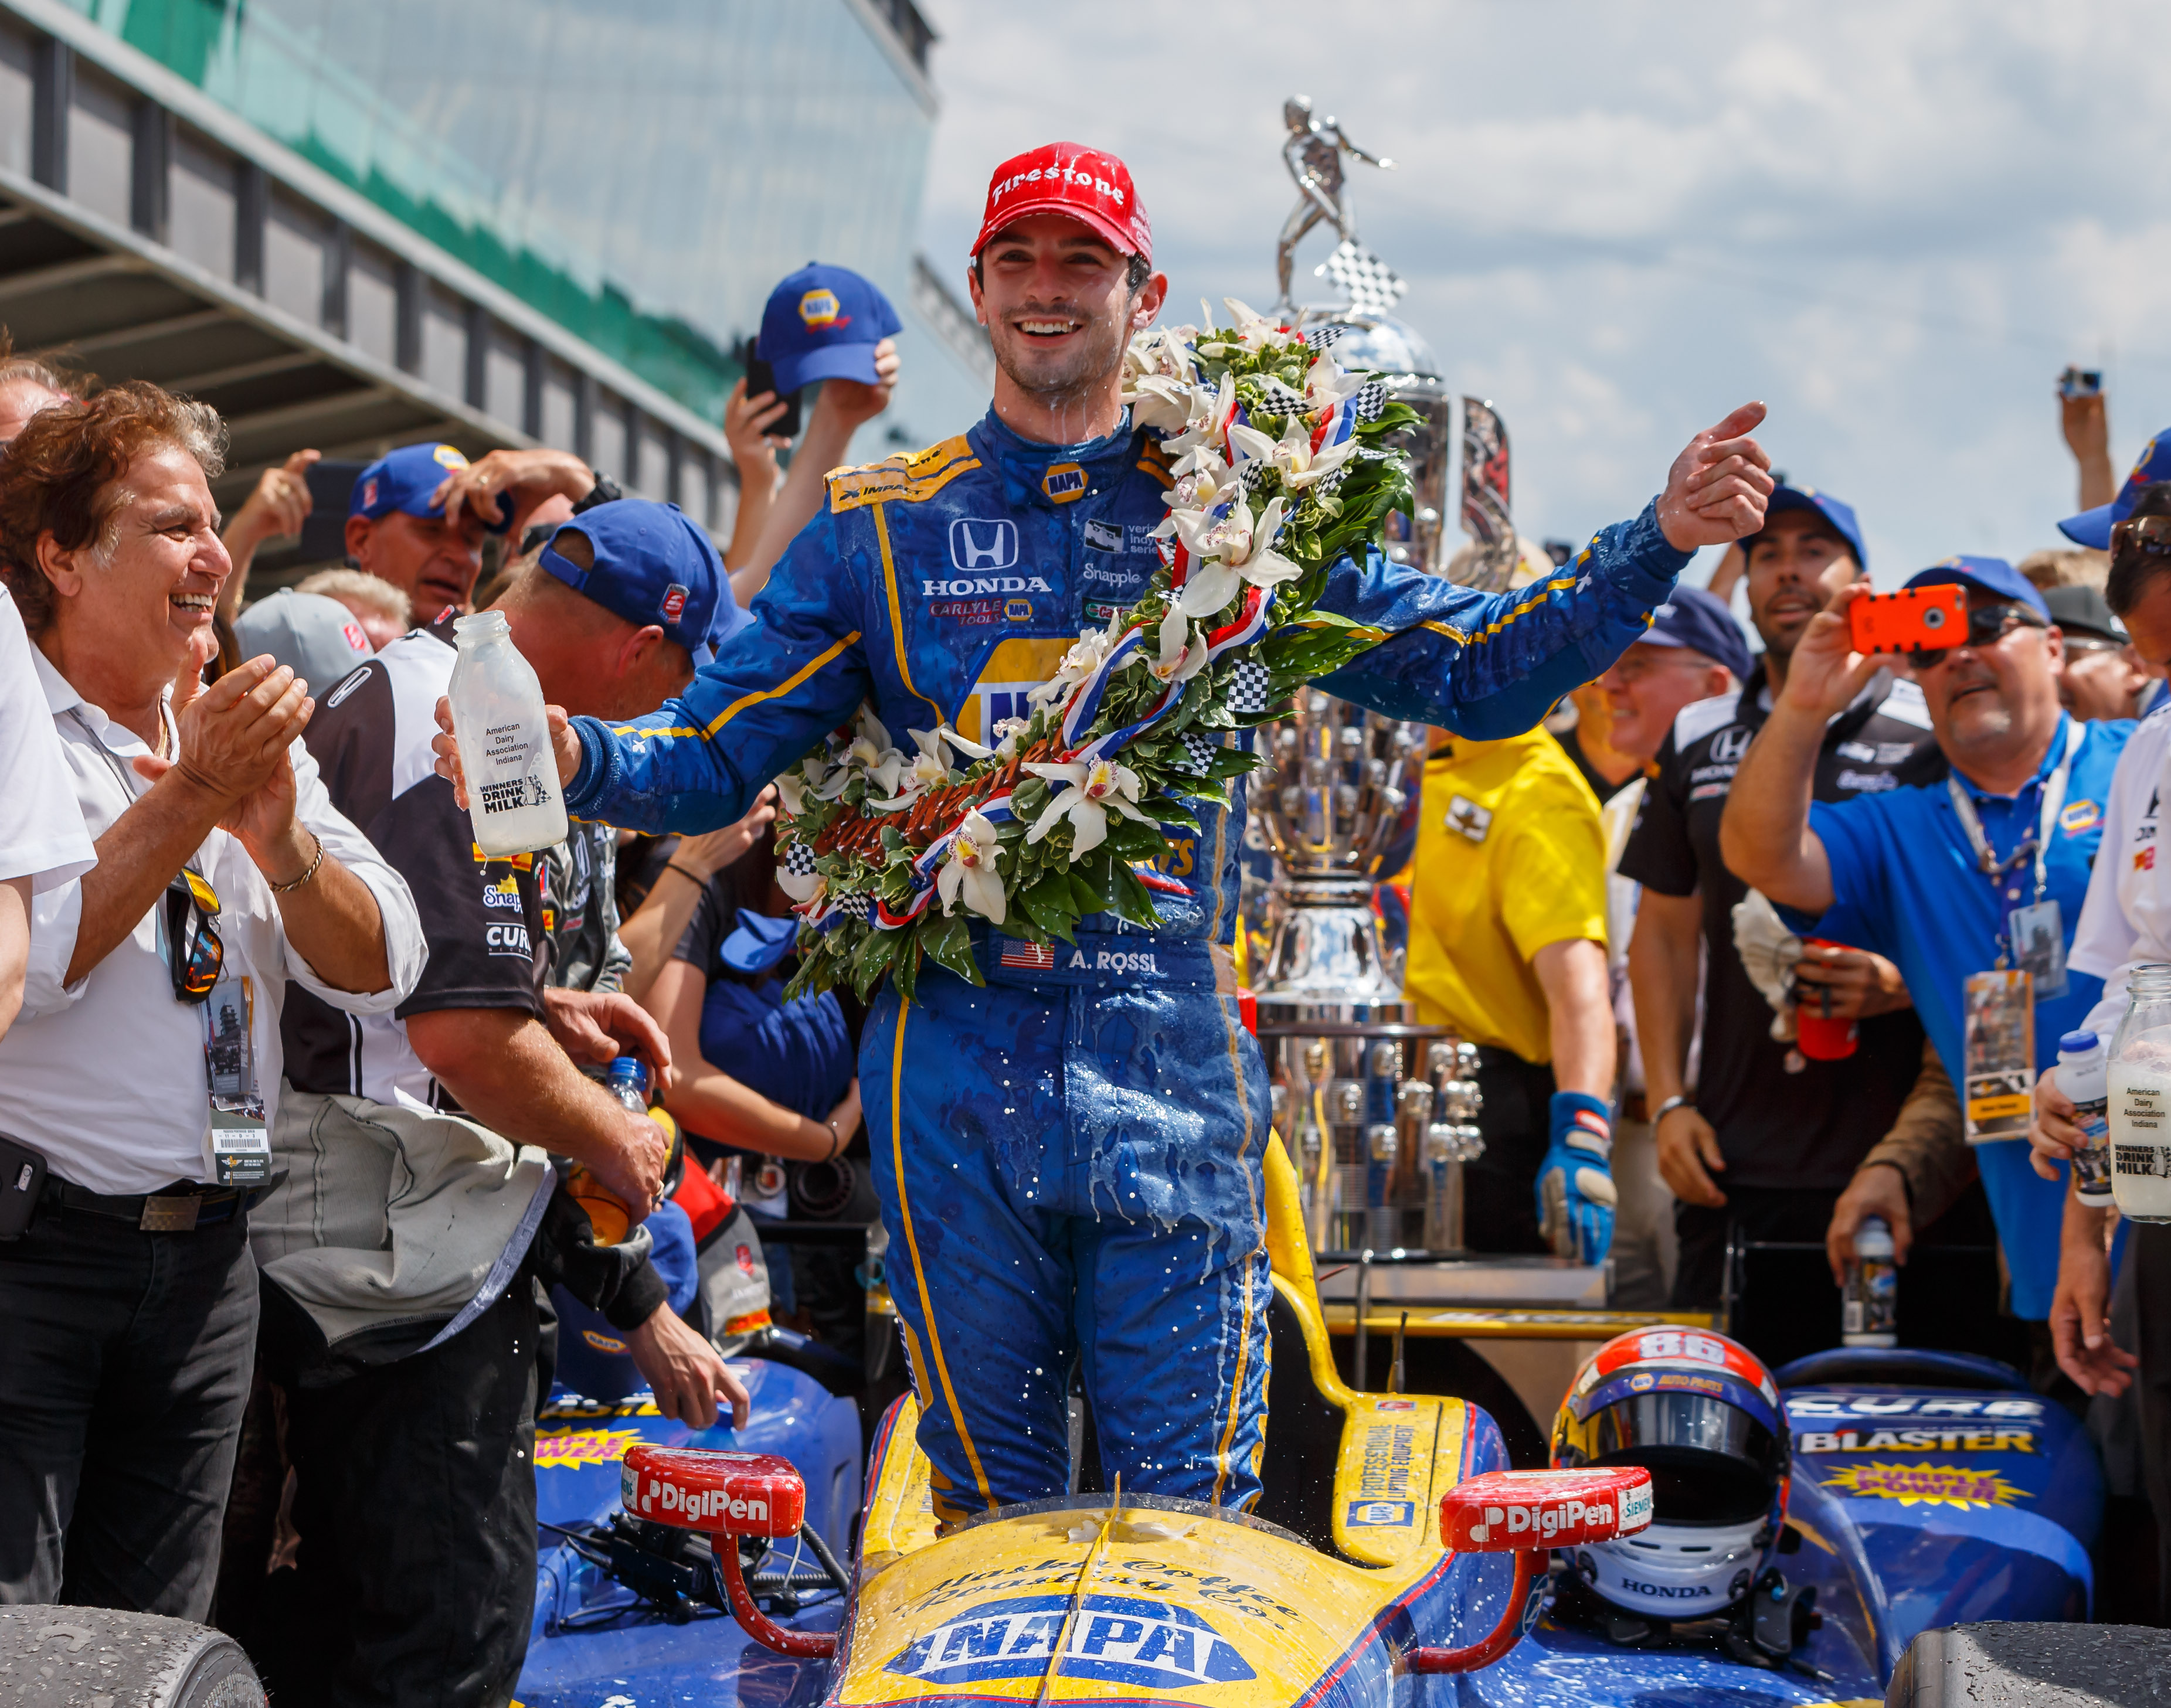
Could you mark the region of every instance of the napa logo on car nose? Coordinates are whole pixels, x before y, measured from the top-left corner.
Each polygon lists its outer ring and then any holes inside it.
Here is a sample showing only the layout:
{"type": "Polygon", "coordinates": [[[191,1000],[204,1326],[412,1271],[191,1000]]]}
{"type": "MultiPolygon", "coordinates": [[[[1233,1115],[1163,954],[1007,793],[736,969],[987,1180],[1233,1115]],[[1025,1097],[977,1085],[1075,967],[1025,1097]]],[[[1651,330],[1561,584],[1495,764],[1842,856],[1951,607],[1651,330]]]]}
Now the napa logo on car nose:
{"type": "MultiPolygon", "coordinates": [[[[1240,1653],[1201,1616],[1184,1608],[1135,1598],[1089,1594],[1080,1600],[1061,1655],[1063,1676],[1152,1689],[1177,1689],[1252,1680],[1257,1674],[1240,1653]]],[[[884,1671],[930,1684],[946,1685],[1043,1676],[1064,1635],[1069,1597],[1042,1595],[1012,1598],[983,1604],[925,1633],[885,1664],[884,1671]]]]}

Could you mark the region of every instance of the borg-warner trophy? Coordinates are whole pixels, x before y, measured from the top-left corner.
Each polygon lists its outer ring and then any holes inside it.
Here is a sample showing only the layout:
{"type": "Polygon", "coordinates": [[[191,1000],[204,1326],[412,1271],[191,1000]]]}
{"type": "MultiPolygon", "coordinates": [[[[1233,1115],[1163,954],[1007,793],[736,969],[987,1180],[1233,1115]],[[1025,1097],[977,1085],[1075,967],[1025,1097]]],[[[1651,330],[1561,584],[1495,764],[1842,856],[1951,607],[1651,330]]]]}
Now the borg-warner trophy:
{"type": "MultiPolygon", "coordinates": [[[[1251,851],[1273,854],[1273,876],[1252,891],[1246,913],[1269,933],[1271,946],[1253,975],[1261,1038],[1272,1078],[1276,1122],[1300,1175],[1311,1243],[1318,1252],[1455,1253],[1463,1247],[1461,1165],[1477,1153],[1475,1050],[1443,1027],[1418,1024],[1384,947],[1372,892],[1422,780],[1427,732],[1307,688],[1295,697],[1288,715],[1262,732],[1262,766],[1252,787],[1251,851]]],[[[1410,436],[1416,513],[1390,517],[1388,551],[1397,560],[1438,571],[1451,449],[1452,402],[1425,341],[1388,311],[1405,285],[1358,242],[1346,200],[1336,194],[1334,224],[1343,242],[1318,272],[1343,286],[1343,303],[1288,310],[1312,341],[1331,343],[1345,368],[1380,372],[1392,396],[1423,418],[1410,436]]],[[[1309,125],[1311,154],[1345,147],[1332,120],[1309,125]]],[[[1321,193],[1290,156],[1302,200],[1290,228],[1321,193]]],[[[1277,259],[1285,293],[1293,241],[1285,230],[1277,259]]],[[[1288,104],[1293,133],[1311,109],[1300,96],[1288,104]]]]}

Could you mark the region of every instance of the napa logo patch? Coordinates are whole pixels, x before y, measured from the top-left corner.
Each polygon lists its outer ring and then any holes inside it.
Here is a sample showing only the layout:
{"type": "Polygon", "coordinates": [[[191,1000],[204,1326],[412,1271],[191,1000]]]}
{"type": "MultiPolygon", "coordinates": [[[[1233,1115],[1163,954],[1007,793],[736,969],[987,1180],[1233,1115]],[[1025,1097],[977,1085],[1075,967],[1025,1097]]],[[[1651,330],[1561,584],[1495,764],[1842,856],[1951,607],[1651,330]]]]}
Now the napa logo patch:
{"type": "Polygon", "coordinates": [[[456,447],[448,444],[439,443],[432,448],[432,459],[445,468],[456,470],[470,467],[469,459],[456,447]]]}
{"type": "Polygon", "coordinates": [[[576,1469],[585,1465],[620,1463],[627,1447],[641,1438],[639,1430],[580,1429],[558,1432],[538,1432],[534,1443],[534,1465],[539,1469],[576,1469]]]}
{"type": "Polygon", "coordinates": [[[1050,465],[1045,472],[1041,484],[1043,492],[1052,501],[1059,504],[1068,503],[1085,495],[1087,486],[1087,474],[1082,465],[1074,463],[1050,465]]]}
{"type": "Polygon", "coordinates": [[[839,301],[834,292],[826,288],[816,288],[803,294],[800,300],[797,311],[803,324],[811,329],[822,329],[849,324],[850,317],[841,315],[839,301]]]}
{"type": "Polygon", "coordinates": [[[1346,1525],[1351,1528],[1408,1528],[1416,1522],[1417,1506],[1412,1501],[1351,1501],[1347,1508],[1346,1525]]]}
{"type": "Polygon", "coordinates": [[[2098,803],[2088,799],[2067,804],[2060,814],[2059,823],[2067,836],[2077,835],[2094,827],[2101,822],[2101,811],[2098,803]]]}
{"type": "Polygon", "coordinates": [[[1032,604],[1029,599],[1013,598],[1005,601],[1004,610],[1005,619],[1014,624],[1033,621],[1034,613],[1032,604]]]}
{"type": "MultiPolygon", "coordinates": [[[[1080,1598],[1060,1657],[1062,1676],[1155,1689],[1188,1689],[1210,1684],[1247,1682],[1257,1676],[1241,1655],[1202,1617],[1187,1609],[1136,1598],[1090,1594],[1080,1598]]],[[[928,1684],[950,1685],[1043,1676],[1056,1657],[1055,1644],[1063,1640],[1070,1598],[1061,1595],[1033,1595],[997,1599],[959,1614],[923,1635],[884,1664],[883,1671],[928,1684]]]]}

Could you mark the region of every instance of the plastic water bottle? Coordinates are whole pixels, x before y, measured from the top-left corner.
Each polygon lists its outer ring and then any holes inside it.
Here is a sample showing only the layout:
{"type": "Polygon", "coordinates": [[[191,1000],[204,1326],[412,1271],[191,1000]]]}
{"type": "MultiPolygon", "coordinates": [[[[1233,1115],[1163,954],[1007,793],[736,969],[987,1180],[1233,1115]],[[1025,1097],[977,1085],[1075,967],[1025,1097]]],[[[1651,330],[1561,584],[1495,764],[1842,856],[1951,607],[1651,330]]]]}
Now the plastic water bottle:
{"type": "Polygon", "coordinates": [[[1895,1347],[1897,1270],[1895,1244],[1888,1224],[1882,1218],[1865,1217],[1860,1223],[1855,1237],[1855,1257],[1847,1267],[1843,1294],[1842,1342],[1848,1347],[1895,1347]]]}
{"type": "Polygon", "coordinates": [[[2075,1154],[2076,1197],[2093,1207],[2108,1207],[2113,1200],[2108,1117],[2108,1056],[2095,1032],[2083,1030],[2066,1034],[2061,1038],[2056,1076],[2057,1087],[2076,1106],[2072,1120],[2086,1137],[2085,1146],[2075,1154]]]}
{"type": "MultiPolygon", "coordinates": [[[[624,1202],[603,1186],[586,1165],[576,1163],[567,1178],[567,1192],[587,1211],[596,1244],[613,1246],[625,1239],[632,1225],[631,1214],[624,1202]]],[[[646,1068],[637,1057],[614,1057],[607,1073],[606,1090],[627,1109],[646,1118],[648,1113],[646,1068]]]]}
{"type": "Polygon", "coordinates": [[[539,678],[515,645],[502,612],[486,610],[460,618],[454,624],[458,654],[448,687],[448,699],[469,796],[475,842],[485,856],[496,857],[544,850],[566,840],[569,828],[539,678]]]}

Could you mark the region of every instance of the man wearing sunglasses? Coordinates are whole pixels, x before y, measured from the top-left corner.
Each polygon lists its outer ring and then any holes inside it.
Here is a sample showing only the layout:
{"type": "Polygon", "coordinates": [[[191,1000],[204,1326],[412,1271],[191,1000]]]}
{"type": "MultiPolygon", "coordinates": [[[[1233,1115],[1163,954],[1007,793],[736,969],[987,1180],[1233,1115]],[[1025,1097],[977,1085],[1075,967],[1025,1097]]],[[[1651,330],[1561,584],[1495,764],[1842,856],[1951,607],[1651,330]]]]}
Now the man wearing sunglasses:
{"type": "MultiPolygon", "coordinates": [[[[1721,849],[1731,870],[1778,904],[1795,930],[1863,946],[1895,961],[1949,1075],[1968,1099],[1964,1015],[1985,986],[1975,976],[2030,966],[2034,1060],[2016,1066],[2027,1077],[2056,1060],[2059,1036],[2079,1025],[2102,992],[2102,978],[2066,964],[2099,844],[2114,768],[2135,725],[2126,721],[2076,722],[2061,709],[2057,688],[2062,640],[2040,592],[2001,560],[1960,556],[1915,576],[1908,586],[1958,585],[1966,593],[1967,625],[1963,645],[1907,655],[1950,776],[1833,804],[1810,803],[1810,773],[1826,726],[1887,660],[1852,652],[1847,609],[1868,588],[1848,586],[1804,631],[1773,713],[1742,763],[1722,824],[1721,849]]],[[[1981,1143],[1975,1152],[2011,1277],[2011,1313],[2028,1324],[2045,1379],[2062,1189],[2034,1175],[2024,1143],[1981,1143]]]]}
{"type": "Polygon", "coordinates": [[[208,484],[219,472],[224,431],[212,410],[132,383],[40,411],[0,459],[0,565],[34,641],[29,663],[98,858],[89,871],[35,896],[24,1015],[0,1041],[0,1124],[8,1182],[44,1176],[28,1221],[0,1248],[0,1603],[68,1601],[206,1619],[256,1338],[259,1295],[246,1213],[273,1180],[268,1127],[279,1111],[281,1010],[291,988],[346,1015],[391,1009],[415,983],[427,951],[408,886],[331,803],[299,736],[314,710],[305,683],[262,656],[202,687],[216,598],[231,569],[208,484]]]}

